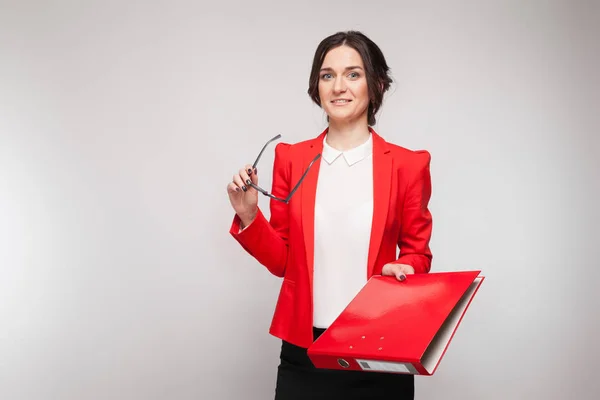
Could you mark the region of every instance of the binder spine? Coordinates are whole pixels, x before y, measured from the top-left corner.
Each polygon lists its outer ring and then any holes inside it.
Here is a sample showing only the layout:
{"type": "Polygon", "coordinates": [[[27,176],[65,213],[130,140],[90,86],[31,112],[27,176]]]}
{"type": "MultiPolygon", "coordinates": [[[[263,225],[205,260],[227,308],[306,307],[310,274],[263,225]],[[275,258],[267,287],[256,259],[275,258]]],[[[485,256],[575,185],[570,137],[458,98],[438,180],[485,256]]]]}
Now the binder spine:
{"type": "Polygon", "coordinates": [[[363,357],[359,357],[344,355],[337,356],[317,354],[308,354],[311,361],[316,368],[340,370],[390,373],[397,374],[430,375],[419,362],[407,362],[391,361],[375,360],[363,357]]]}

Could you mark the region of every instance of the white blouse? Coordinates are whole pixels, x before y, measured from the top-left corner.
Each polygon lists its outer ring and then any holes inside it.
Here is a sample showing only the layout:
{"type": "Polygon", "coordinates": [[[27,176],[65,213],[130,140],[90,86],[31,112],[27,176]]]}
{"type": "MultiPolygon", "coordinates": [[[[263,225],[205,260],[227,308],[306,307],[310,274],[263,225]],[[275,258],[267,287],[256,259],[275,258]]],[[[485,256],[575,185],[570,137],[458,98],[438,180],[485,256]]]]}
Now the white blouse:
{"type": "Polygon", "coordinates": [[[314,327],[327,328],[362,288],[367,280],[367,267],[373,208],[373,180],[372,135],[366,142],[350,150],[342,152],[328,145],[325,137],[323,145],[322,160],[318,179],[315,206],[313,308],[314,312],[313,321],[314,327]]]}

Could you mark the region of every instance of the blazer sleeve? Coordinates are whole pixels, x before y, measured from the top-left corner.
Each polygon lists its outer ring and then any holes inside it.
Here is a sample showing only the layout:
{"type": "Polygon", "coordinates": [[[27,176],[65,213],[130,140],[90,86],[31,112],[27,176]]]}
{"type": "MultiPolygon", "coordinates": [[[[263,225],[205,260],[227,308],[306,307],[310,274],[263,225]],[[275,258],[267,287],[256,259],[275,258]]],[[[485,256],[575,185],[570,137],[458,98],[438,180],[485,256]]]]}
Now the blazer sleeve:
{"type": "Polygon", "coordinates": [[[431,196],[430,153],[426,151],[416,151],[417,156],[415,166],[411,172],[403,208],[401,229],[398,239],[398,245],[400,249],[399,257],[395,262],[413,266],[415,273],[428,273],[431,267],[432,255],[429,245],[432,232],[432,217],[428,207],[429,201],[431,196]]]}
{"type": "MultiPolygon", "coordinates": [[[[289,231],[288,204],[270,199],[270,221],[268,221],[259,207],[255,220],[248,226],[240,232],[241,220],[236,213],[230,228],[230,233],[247,252],[263,265],[274,275],[280,277],[284,276],[288,258],[288,235],[289,231]]],[[[278,143],[275,149],[275,153],[271,194],[281,198],[286,198],[290,190],[290,160],[288,155],[291,144],[283,143],[278,143]]]]}

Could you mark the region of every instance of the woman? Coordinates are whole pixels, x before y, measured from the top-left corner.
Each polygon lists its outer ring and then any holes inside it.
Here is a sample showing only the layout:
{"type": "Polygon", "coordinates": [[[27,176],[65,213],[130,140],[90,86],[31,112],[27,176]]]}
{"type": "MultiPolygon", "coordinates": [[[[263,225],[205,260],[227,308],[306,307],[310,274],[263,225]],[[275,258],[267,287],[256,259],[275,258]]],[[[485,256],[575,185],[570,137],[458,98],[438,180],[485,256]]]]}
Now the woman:
{"type": "Polygon", "coordinates": [[[276,146],[271,195],[259,187],[256,166],[247,165],[234,176],[226,189],[235,214],[230,233],[244,248],[273,274],[284,279],[269,332],[282,340],[275,399],[414,399],[414,377],[410,375],[315,369],[306,354],[306,349],[336,318],[373,274],[394,276],[401,282],[411,274],[429,272],[432,256],[429,247],[432,221],[428,206],[431,190],[429,166],[431,157],[427,151],[412,151],[387,142],[374,131],[375,116],[391,83],[385,58],[377,45],[360,32],[338,32],[323,40],[316,50],[309,82],[309,95],[328,115],[328,127],[316,138],[295,144],[280,143],[276,146]],[[263,215],[258,205],[258,190],[271,197],[269,222],[263,215]],[[396,257],[396,247],[400,248],[400,256],[396,257]]]}

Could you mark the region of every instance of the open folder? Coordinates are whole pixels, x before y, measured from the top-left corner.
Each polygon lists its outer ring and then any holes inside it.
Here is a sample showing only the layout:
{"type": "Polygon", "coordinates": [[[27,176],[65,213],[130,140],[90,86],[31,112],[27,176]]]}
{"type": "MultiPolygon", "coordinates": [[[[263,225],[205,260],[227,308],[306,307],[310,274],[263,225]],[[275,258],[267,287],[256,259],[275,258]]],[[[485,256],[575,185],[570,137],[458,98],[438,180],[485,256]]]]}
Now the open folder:
{"type": "Polygon", "coordinates": [[[373,276],[332,324],[308,349],[308,355],[316,368],[346,370],[355,370],[424,375],[433,375],[436,370],[472,300],[484,279],[478,271],[459,271],[408,275],[406,280],[401,282],[391,276],[373,276]]]}

